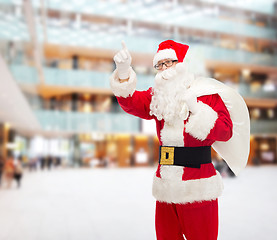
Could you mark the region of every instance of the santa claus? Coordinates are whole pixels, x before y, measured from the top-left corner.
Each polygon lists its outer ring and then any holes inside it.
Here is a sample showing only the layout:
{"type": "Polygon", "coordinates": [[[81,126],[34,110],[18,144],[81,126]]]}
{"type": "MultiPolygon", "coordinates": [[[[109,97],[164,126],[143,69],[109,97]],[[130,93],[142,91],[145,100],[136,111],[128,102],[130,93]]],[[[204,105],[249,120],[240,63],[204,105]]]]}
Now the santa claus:
{"type": "Polygon", "coordinates": [[[136,91],[136,75],[131,66],[131,55],[123,42],[123,49],[116,54],[114,58],[116,69],[110,79],[111,88],[123,110],[128,113],[144,119],[154,119],[160,144],[160,155],[159,164],[153,180],[153,195],[156,199],[156,234],[158,240],[175,240],[184,239],[184,234],[187,240],[216,240],[218,233],[218,198],[222,192],[223,186],[221,176],[215,169],[211,161],[211,146],[224,158],[236,175],[246,164],[249,151],[249,117],[246,105],[238,93],[216,80],[202,77],[197,78],[189,72],[183,61],[188,50],[189,46],[170,40],[161,43],[154,57],[153,65],[158,71],[155,77],[155,86],[145,91],[136,91]]]}

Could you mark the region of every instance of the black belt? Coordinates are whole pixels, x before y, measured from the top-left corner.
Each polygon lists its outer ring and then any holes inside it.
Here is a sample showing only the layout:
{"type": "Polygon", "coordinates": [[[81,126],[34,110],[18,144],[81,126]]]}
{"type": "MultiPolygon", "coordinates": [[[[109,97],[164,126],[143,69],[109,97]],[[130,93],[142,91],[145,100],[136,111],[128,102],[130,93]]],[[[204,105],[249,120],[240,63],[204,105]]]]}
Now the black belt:
{"type": "Polygon", "coordinates": [[[159,157],[159,164],[164,165],[174,165],[187,167],[196,168],[200,168],[201,164],[211,163],[211,147],[209,146],[193,147],[174,147],[160,146],[159,157]]]}

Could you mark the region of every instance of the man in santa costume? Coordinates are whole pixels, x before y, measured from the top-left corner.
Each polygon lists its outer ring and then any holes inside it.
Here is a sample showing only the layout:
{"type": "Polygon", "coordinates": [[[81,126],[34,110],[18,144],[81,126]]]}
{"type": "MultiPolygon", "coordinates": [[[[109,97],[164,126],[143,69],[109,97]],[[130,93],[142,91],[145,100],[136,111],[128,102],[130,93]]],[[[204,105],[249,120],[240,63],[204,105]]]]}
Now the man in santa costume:
{"type": "Polygon", "coordinates": [[[153,60],[153,66],[158,71],[155,77],[155,86],[145,91],[136,91],[136,75],[131,66],[131,56],[124,42],[123,47],[115,56],[116,69],[110,79],[111,88],[123,110],[128,113],[147,120],[154,119],[156,123],[156,129],[160,144],[160,156],[158,168],[154,176],[153,189],[153,195],[156,199],[156,234],[158,240],[180,240],[185,238],[189,240],[216,240],[218,235],[218,198],[222,192],[223,186],[221,176],[215,169],[211,161],[211,146],[222,156],[236,175],[245,167],[249,152],[249,116],[245,102],[237,92],[214,79],[195,76],[189,72],[186,65],[183,61],[188,50],[189,46],[170,40],[161,43],[153,60]]]}

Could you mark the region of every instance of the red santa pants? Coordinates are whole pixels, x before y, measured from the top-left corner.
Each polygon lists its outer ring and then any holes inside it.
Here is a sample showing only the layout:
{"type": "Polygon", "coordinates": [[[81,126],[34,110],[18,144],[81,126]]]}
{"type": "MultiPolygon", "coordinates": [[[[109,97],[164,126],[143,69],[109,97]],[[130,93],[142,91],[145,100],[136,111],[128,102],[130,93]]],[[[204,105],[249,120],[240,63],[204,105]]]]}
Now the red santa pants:
{"type": "Polygon", "coordinates": [[[156,230],[157,240],[184,240],[183,233],[187,240],[216,240],[218,235],[218,203],[217,198],[216,200],[199,202],[184,204],[173,204],[156,201],[156,230]]]}

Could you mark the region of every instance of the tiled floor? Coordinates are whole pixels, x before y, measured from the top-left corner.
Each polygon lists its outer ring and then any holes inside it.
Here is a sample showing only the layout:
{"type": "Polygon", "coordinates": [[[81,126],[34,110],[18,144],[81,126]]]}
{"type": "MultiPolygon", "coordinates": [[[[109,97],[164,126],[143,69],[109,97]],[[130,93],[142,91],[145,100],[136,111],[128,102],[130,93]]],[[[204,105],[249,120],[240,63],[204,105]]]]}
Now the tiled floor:
{"type": "MultiPolygon", "coordinates": [[[[25,172],[21,189],[16,189],[15,185],[10,189],[0,188],[0,240],[130,240],[146,240],[155,239],[154,224],[154,212],[155,202],[151,194],[152,179],[155,168],[137,168],[133,169],[55,169],[51,171],[25,172]]],[[[220,207],[220,227],[219,240],[275,240],[277,235],[277,186],[277,167],[249,167],[237,178],[224,178],[225,191],[219,201],[220,207]]]]}

